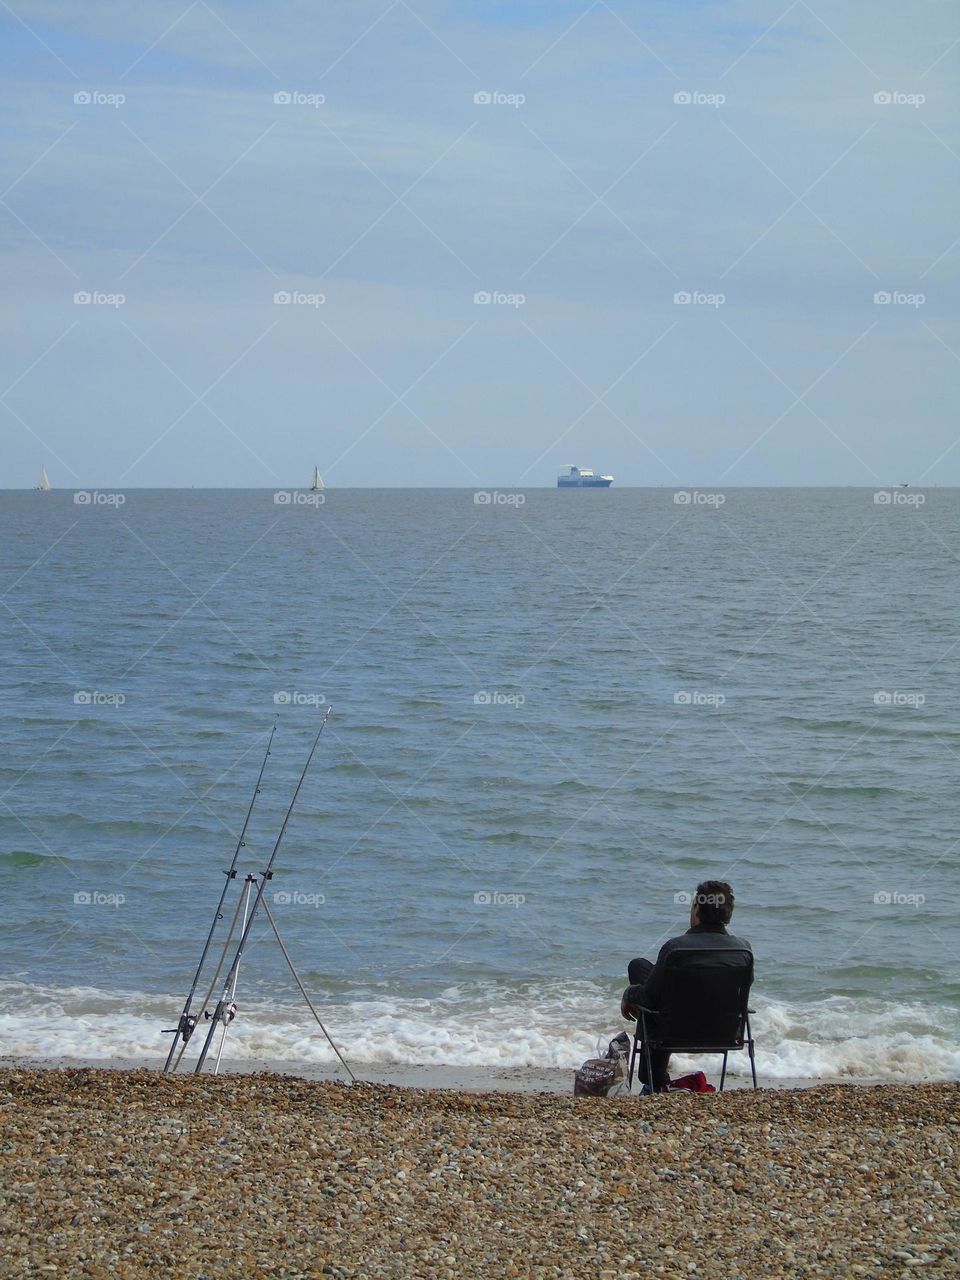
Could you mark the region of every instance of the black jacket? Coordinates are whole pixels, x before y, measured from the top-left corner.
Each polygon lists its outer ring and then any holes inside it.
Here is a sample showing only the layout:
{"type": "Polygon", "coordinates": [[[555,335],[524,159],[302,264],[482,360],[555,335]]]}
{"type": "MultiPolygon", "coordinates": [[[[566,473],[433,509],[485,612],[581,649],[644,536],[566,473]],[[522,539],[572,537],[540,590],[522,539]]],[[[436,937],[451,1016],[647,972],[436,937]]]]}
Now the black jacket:
{"type": "Polygon", "coordinates": [[[697,925],[690,928],[682,935],[669,939],[661,948],[656,962],[647,979],[641,984],[628,986],[624,993],[624,998],[630,1005],[658,1009],[663,981],[663,968],[666,957],[673,951],[724,948],[751,950],[749,942],[727,932],[725,926],[720,925],[697,925]]]}

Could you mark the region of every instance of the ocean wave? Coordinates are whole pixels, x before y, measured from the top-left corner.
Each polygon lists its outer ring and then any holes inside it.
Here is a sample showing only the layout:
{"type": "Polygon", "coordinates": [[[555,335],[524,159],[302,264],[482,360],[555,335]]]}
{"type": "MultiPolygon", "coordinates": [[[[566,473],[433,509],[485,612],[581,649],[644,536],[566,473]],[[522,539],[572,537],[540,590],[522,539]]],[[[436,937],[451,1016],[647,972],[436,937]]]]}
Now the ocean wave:
{"type": "Polygon", "coordinates": [[[797,795],[803,798],[811,795],[835,798],[839,797],[870,800],[887,797],[902,798],[903,792],[899,787],[873,785],[834,783],[814,783],[809,785],[804,782],[793,781],[789,784],[797,795]]]}
{"type": "Polygon", "coordinates": [[[26,868],[51,864],[57,861],[55,856],[22,850],[9,850],[0,853],[0,866],[16,868],[26,868]]]}
{"type": "MultiPolygon", "coordinates": [[[[348,1060],[367,1064],[490,1067],[572,1068],[595,1053],[598,1039],[614,1035],[621,1027],[614,1010],[597,1017],[611,1002],[598,987],[572,983],[546,997],[532,990],[499,991],[495,984],[448,988],[434,998],[406,997],[371,987],[359,998],[345,999],[342,991],[327,1001],[314,992],[319,1013],[348,1060]]],[[[795,1079],[907,1081],[956,1077],[960,1071],[960,1015],[949,1007],[836,997],[809,1004],[757,1000],[753,1027],[761,1082],[795,1079]]],[[[142,1059],[145,1065],[156,1065],[170,1042],[159,1030],[176,1023],[183,997],[104,991],[89,987],[53,988],[6,980],[0,984],[0,1040],[5,1057],[142,1059]]],[[[303,1004],[240,998],[238,1016],[228,1032],[225,1065],[263,1059],[325,1065],[335,1061],[332,1051],[303,1004]]],[[[675,1058],[677,1072],[699,1065],[711,1072],[719,1060],[675,1058]]],[[[729,1068],[734,1077],[749,1074],[746,1054],[732,1054],[729,1068]]],[[[188,1061],[200,1044],[202,1018],[188,1061]]]]}
{"type": "Polygon", "coordinates": [[[850,717],[830,719],[818,719],[800,714],[788,712],[783,712],[774,717],[778,725],[800,728],[810,732],[817,732],[862,733],[870,721],[865,717],[850,717]]]}

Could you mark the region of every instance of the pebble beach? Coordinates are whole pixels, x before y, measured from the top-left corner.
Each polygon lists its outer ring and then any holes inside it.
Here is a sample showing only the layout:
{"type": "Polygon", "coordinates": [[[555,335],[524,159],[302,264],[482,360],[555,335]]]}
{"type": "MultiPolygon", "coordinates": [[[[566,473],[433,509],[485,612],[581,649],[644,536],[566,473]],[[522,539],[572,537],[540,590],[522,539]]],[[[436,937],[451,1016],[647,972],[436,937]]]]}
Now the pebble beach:
{"type": "Polygon", "coordinates": [[[0,1071],[0,1232],[3,1276],[212,1278],[391,1277],[417,1278],[516,1277],[639,1280],[643,1277],[907,1276],[954,1277],[960,1272],[959,1089],[955,1084],[836,1086],[709,1096],[597,1099],[547,1094],[483,1093],[318,1082],[272,1074],[169,1078],[152,1072],[31,1068],[0,1071]]]}

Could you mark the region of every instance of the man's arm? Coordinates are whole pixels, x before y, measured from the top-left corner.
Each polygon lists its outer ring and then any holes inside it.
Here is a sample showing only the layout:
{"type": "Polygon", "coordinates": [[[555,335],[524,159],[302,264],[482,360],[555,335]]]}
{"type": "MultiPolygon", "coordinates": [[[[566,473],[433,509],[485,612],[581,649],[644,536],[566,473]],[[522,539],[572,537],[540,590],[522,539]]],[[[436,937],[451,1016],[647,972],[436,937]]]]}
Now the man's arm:
{"type": "Polygon", "coordinates": [[[661,947],[657,960],[650,973],[643,983],[628,986],[622,995],[621,1010],[624,1017],[632,1021],[636,1015],[629,1010],[642,1006],[656,1010],[658,1006],[663,984],[663,964],[671,943],[667,942],[661,947]]]}

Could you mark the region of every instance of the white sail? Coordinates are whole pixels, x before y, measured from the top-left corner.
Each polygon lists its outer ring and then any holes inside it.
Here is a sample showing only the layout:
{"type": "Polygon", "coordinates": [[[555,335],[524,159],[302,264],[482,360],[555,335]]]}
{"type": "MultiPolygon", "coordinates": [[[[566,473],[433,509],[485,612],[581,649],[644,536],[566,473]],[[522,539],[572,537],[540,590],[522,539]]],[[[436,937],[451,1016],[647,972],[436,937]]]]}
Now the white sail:
{"type": "Polygon", "coordinates": [[[44,466],[42,466],[41,469],[40,479],[36,489],[46,491],[52,488],[44,466]]]}
{"type": "Polygon", "coordinates": [[[318,467],[315,466],[313,474],[312,491],[319,491],[324,489],[324,485],[318,467]]]}

